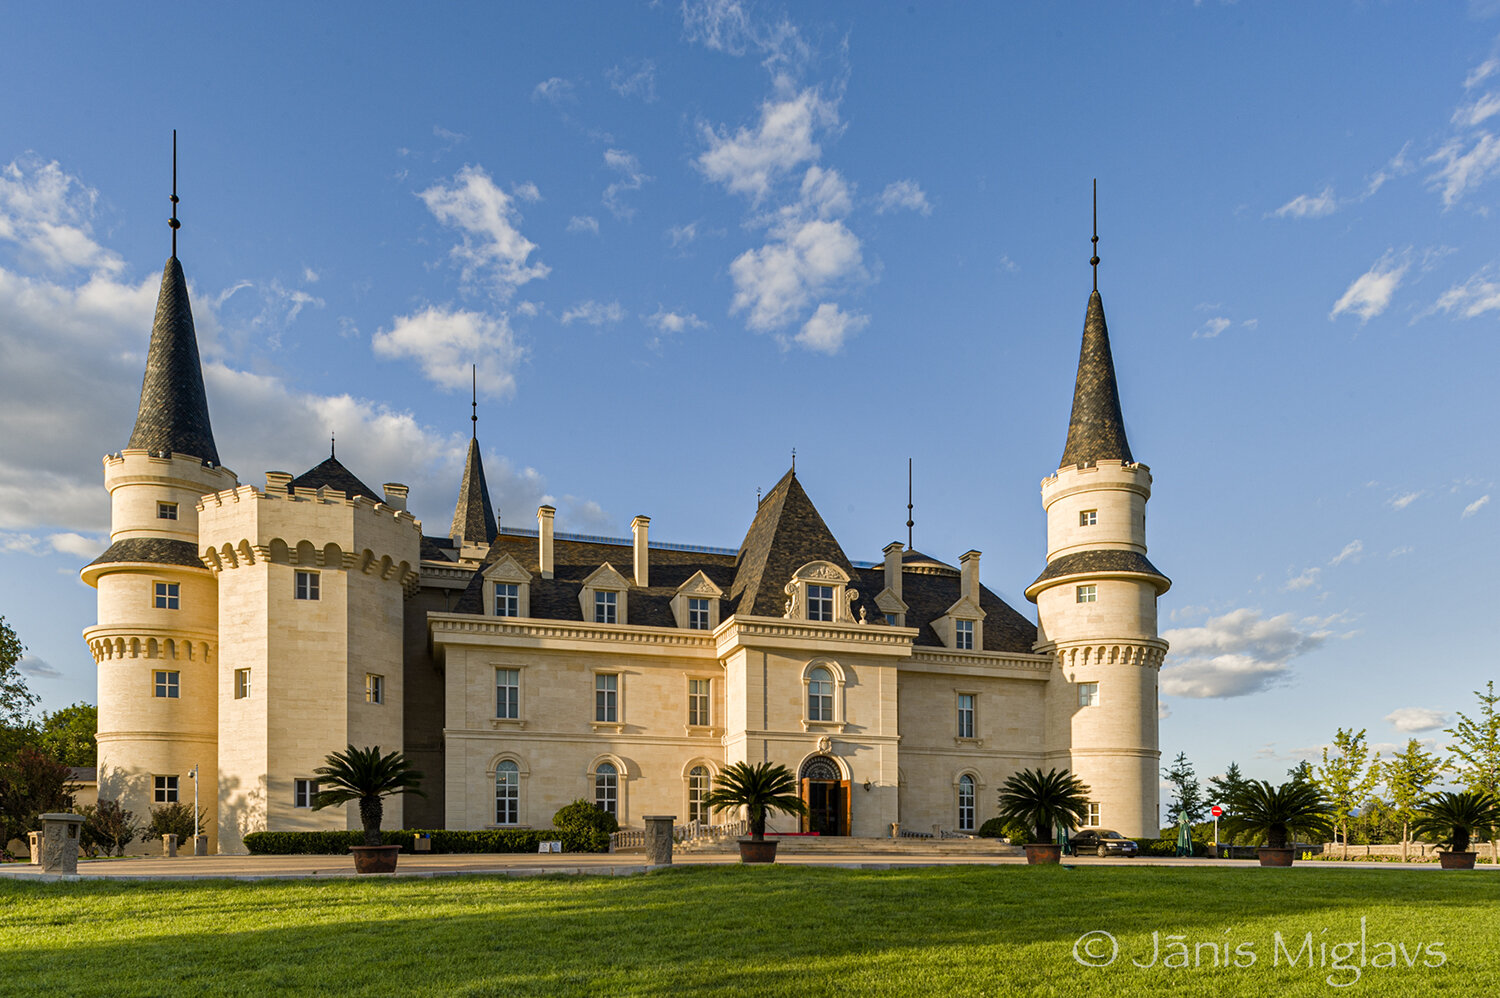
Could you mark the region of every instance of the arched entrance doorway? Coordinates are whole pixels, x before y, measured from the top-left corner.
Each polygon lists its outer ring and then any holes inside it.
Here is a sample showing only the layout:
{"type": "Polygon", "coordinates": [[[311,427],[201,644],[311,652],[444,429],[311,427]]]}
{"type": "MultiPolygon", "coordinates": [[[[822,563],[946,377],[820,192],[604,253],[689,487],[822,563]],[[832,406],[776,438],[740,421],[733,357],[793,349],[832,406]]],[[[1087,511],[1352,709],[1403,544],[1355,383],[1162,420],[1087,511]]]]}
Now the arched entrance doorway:
{"type": "Polygon", "coordinates": [[[799,772],[801,796],[809,811],[802,821],[802,831],[835,836],[850,835],[850,782],[843,778],[843,773],[838,763],[831,757],[817,754],[804,761],[799,772]]]}

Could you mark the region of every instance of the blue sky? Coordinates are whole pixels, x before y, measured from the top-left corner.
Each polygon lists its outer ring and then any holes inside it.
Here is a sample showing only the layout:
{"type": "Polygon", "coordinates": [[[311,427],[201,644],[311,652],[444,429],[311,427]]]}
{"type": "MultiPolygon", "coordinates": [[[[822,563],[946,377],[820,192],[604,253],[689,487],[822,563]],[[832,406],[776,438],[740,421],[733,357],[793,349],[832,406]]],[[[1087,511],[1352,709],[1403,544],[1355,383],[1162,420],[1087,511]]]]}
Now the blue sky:
{"type": "Polygon", "coordinates": [[[656,539],[734,547],[796,447],[800,478],[853,559],[904,536],[906,458],[915,459],[916,547],[950,562],[978,547],[984,581],[1019,607],[1046,554],[1038,484],[1061,456],[1089,280],[1090,181],[1099,177],[1100,273],[1132,448],[1154,471],[1150,556],[1176,583],[1160,605],[1173,651],[1164,674],[1163,757],[1185,750],[1205,776],[1236,760],[1251,775],[1274,777],[1351,725],[1379,744],[1444,740],[1440,729],[1497,670],[1489,569],[1499,558],[1495,378],[1500,311],[1500,4],[773,4],[687,4],[146,6],[96,5],[61,29],[47,8],[12,7],[0,88],[20,98],[0,107],[0,610],[29,646],[28,680],[50,710],[93,695],[93,666],[79,635],[95,611],[76,570],[107,545],[108,511],[99,458],[128,439],[168,234],[171,129],[180,130],[181,256],[191,283],[218,449],[245,484],[317,464],[337,431],[339,457],[367,482],[406,481],[429,533],[446,533],[468,430],[469,363],[480,366],[480,441],[503,524],[529,526],[540,501],[558,506],[560,529],[626,536],[632,515],[650,514],[656,539]]]}

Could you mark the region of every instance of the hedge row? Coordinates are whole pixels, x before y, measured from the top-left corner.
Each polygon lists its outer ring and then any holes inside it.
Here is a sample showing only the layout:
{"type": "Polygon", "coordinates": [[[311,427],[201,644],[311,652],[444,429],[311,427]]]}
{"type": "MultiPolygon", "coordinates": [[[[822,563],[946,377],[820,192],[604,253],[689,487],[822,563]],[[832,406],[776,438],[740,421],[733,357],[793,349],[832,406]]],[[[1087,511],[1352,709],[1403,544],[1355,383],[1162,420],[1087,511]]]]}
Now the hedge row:
{"type": "MultiPolygon", "coordinates": [[[[609,836],[589,832],[549,829],[507,830],[382,830],[382,842],[387,845],[399,845],[404,853],[414,852],[414,835],[421,834],[430,836],[432,853],[536,853],[541,841],[561,841],[564,852],[608,852],[609,836]]],[[[249,833],[243,838],[247,849],[253,855],[345,855],[351,846],[364,845],[364,832],[356,830],[342,831],[270,831],[249,833]]]]}

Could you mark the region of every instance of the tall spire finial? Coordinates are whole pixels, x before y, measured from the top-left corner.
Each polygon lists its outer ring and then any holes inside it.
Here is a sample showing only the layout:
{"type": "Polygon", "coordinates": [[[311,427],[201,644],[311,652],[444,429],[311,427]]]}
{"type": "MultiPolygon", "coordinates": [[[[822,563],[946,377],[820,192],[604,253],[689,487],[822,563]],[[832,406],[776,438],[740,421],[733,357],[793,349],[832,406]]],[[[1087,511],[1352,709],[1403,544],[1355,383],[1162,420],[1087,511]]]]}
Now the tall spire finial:
{"type": "Polygon", "coordinates": [[[913,540],[913,533],[914,521],[912,517],[913,506],[912,499],[912,458],[909,457],[908,464],[908,520],[906,524],[908,528],[908,550],[914,549],[913,540]]]}
{"type": "Polygon", "coordinates": [[[471,409],[471,438],[477,439],[477,365],[471,365],[472,392],[471,409]]]}
{"type": "Polygon", "coordinates": [[[172,257],[175,258],[177,254],[177,230],[182,226],[177,217],[177,206],[179,199],[177,192],[177,131],[173,129],[173,167],[172,192],[170,199],[172,206],[172,215],[168,222],[172,232],[172,257]]]}
{"type": "Polygon", "coordinates": [[[330,457],[331,459],[336,457],[336,433],[331,430],[330,437],[330,457]]]}
{"type": "Polygon", "coordinates": [[[791,470],[794,474],[795,472],[796,450],[793,446],[791,453],[791,470]]]}
{"type": "Polygon", "coordinates": [[[1090,261],[1093,271],[1093,290],[1098,291],[1097,278],[1097,268],[1100,262],[1097,250],[1098,237],[1097,214],[1097,177],[1093,182],[1093,233],[1091,241],[1093,248],[1093,254],[1090,261]]]}

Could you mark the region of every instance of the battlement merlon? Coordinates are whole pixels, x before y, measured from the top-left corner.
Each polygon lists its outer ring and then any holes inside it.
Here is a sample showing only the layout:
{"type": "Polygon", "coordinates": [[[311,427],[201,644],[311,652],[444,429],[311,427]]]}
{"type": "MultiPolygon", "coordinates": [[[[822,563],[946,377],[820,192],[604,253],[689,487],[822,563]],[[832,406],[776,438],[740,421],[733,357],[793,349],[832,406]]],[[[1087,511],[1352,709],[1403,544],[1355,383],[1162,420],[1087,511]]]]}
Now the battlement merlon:
{"type": "Polygon", "coordinates": [[[288,494],[284,489],[261,490],[248,485],[241,486],[204,495],[196,507],[201,516],[213,510],[246,502],[263,502],[299,504],[306,503],[328,506],[340,506],[366,510],[408,526],[420,540],[422,523],[405,508],[374,500],[361,494],[351,498],[343,491],[327,487],[315,489],[299,488],[288,494]]]}
{"type": "Polygon", "coordinates": [[[128,448],[104,456],[102,460],[106,489],[112,492],[116,487],[135,484],[169,484],[181,487],[198,487],[200,495],[233,487],[239,482],[236,473],[226,467],[208,464],[196,457],[172,452],[159,453],[137,448],[128,448]]]}
{"type": "Polygon", "coordinates": [[[1153,480],[1149,466],[1138,462],[1123,462],[1116,460],[1102,460],[1093,465],[1065,467],[1040,481],[1044,507],[1075,492],[1105,489],[1117,489],[1134,492],[1146,499],[1150,497],[1153,480]]]}

